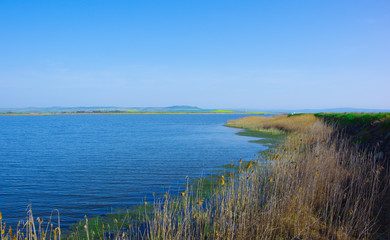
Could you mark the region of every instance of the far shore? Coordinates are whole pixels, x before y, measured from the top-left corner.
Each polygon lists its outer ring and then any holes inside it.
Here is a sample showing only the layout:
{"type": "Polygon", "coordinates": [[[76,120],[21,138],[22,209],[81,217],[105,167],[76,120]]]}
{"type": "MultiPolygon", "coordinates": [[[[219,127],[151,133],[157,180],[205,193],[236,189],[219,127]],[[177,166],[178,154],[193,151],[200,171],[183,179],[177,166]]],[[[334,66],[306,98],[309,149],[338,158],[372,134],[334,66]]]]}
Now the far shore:
{"type": "Polygon", "coordinates": [[[215,114],[219,115],[224,114],[270,114],[272,113],[264,112],[86,112],[82,113],[72,112],[56,112],[52,113],[0,113],[0,116],[41,116],[62,115],[145,115],[172,114],[170,115],[178,114],[182,115],[183,114],[215,114]]]}

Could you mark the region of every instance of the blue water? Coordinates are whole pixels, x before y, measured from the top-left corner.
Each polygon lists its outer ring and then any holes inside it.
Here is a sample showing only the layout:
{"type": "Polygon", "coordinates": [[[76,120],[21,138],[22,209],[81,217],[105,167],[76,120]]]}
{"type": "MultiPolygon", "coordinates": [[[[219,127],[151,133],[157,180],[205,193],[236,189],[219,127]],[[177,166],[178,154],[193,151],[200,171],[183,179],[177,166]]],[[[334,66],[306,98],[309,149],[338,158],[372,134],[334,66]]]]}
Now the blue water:
{"type": "Polygon", "coordinates": [[[0,209],[6,222],[14,224],[26,216],[25,210],[28,204],[32,204],[34,216],[48,218],[52,209],[59,209],[61,216],[61,224],[66,226],[82,218],[85,214],[89,216],[106,214],[115,209],[142,203],[144,198],[151,201],[153,192],[163,193],[169,188],[175,193],[185,182],[185,176],[198,177],[212,173],[219,166],[230,163],[232,159],[236,161],[240,158],[252,159],[257,152],[266,148],[261,145],[248,142],[249,138],[235,135],[239,130],[223,126],[227,120],[243,117],[243,115],[206,115],[72,115],[50,116],[0,116],[0,209]]]}

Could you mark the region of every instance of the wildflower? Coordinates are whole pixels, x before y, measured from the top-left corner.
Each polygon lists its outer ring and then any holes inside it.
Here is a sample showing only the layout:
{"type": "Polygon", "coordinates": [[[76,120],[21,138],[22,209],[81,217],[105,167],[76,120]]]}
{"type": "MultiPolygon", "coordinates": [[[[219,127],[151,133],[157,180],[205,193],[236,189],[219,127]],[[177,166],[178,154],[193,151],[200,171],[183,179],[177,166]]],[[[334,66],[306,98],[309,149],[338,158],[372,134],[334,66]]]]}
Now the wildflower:
{"type": "Polygon", "coordinates": [[[242,158],[240,158],[239,163],[240,164],[242,164],[242,158]]]}
{"type": "MultiPolygon", "coordinates": [[[[118,224],[118,221],[115,217],[115,223],[118,224]]],[[[146,201],[145,204],[146,206],[146,201]]]]}
{"type": "Polygon", "coordinates": [[[197,204],[200,205],[204,202],[204,199],[199,199],[201,200],[197,201],[197,204]]]}
{"type": "Polygon", "coordinates": [[[185,190],[181,192],[181,196],[185,196],[186,190],[185,190]]]}
{"type": "Polygon", "coordinates": [[[268,180],[271,182],[273,182],[273,178],[272,177],[268,180]]]}
{"type": "Polygon", "coordinates": [[[225,183],[225,179],[223,175],[222,176],[221,181],[221,185],[224,185],[225,183]]]}
{"type": "Polygon", "coordinates": [[[234,165],[233,160],[231,161],[231,165],[234,165]]]}
{"type": "Polygon", "coordinates": [[[145,200],[144,204],[147,205],[147,202],[145,200]]]}

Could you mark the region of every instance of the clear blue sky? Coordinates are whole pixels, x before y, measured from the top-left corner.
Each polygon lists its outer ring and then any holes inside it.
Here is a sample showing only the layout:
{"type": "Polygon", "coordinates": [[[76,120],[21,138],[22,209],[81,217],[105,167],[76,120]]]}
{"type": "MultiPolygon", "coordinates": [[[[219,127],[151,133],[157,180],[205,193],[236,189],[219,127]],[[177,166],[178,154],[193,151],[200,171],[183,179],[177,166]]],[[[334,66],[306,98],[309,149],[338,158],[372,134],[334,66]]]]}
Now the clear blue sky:
{"type": "Polygon", "coordinates": [[[98,0],[34,1],[0,0],[0,107],[99,106],[117,106],[121,107],[144,106],[192,105],[207,108],[287,109],[349,107],[390,109],[390,1],[312,1],[231,1],[227,0],[189,1],[132,1],[98,0]]]}

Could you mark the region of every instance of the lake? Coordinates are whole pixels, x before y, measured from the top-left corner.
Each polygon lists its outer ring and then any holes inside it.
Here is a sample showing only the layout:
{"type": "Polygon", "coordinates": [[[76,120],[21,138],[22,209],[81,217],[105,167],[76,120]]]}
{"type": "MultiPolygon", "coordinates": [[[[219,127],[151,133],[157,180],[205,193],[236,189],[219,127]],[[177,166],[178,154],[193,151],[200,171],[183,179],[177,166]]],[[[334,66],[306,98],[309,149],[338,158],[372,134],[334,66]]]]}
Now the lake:
{"type": "Polygon", "coordinates": [[[158,114],[156,115],[63,115],[41,116],[0,116],[0,212],[7,223],[15,224],[26,216],[26,208],[30,203],[35,217],[42,217],[47,220],[52,209],[60,209],[62,226],[67,226],[82,218],[86,214],[90,216],[106,214],[116,209],[143,203],[145,198],[152,201],[154,192],[162,194],[168,190],[176,194],[185,182],[186,177],[199,177],[211,174],[220,166],[241,159],[254,159],[257,152],[267,148],[258,144],[249,143],[250,138],[236,135],[241,130],[223,126],[227,120],[240,118],[247,115],[221,114],[158,114]]]}

